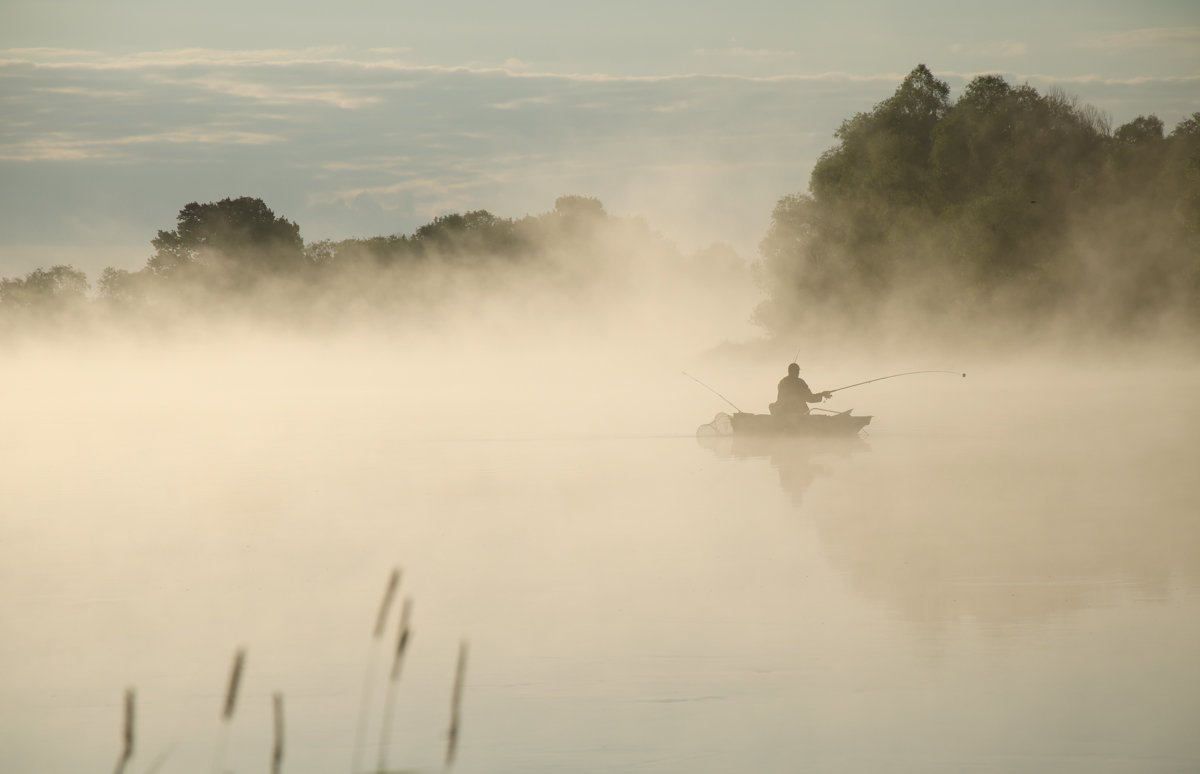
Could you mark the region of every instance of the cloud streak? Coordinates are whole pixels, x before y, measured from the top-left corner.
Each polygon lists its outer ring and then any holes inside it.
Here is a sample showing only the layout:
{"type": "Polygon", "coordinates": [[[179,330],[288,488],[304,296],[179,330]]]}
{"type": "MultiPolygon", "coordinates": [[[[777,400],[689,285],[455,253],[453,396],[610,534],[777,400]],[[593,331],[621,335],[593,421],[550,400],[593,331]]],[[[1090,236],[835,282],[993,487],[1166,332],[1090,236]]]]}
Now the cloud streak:
{"type": "MultiPolygon", "coordinates": [[[[154,51],[115,56],[97,52],[68,49],[0,49],[0,68],[21,68],[88,71],[150,71],[207,68],[280,68],[319,67],[415,74],[458,74],[497,75],[513,78],[558,80],[587,83],[656,83],[696,79],[723,79],[760,83],[837,81],[854,82],[892,82],[904,75],[897,72],[863,74],[839,71],[758,75],[716,72],[689,72],[637,75],[617,75],[599,72],[591,73],[539,71],[520,61],[510,59],[501,65],[456,65],[418,64],[395,58],[391,49],[381,52],[374,57],[346,56],[336,46],[303,49],[226,50],[199,48],[154,51]]],[[[789,52],[733,48],[721,50],[697,50],[697,55],[784,59],[795,57],[789,52]]]]}
{"type": "Polygon", "coordinates": [[[1029,51],[1029,47],[1024,43],[1017,41],[1002,41],[983,45],[978,47],[969,47],[962,44],[955,43],[950,48],[951,53],[969,55],[1007,58],[1025,56],[1029,51]]]}
{"type": "Polygon", "coordinates": [[[1122,49],[1129,50],[1170,48],[1191,57],[1200,57],[1200,26],[1189,27],[1149,28],[1130,30],[1092,37],[1083,43],[1084,47],[1104,49],[1122,49]]]}
{"type": "MultiPolygon", "coordinates": [[[[513,59],[501,65],[419,64],[395,58],[398,49],[370,50],[374,56],[348,56],[340,47],[315,47],[302,49],[225,50],[200,48],[154,51],[114,56],[99,52],[48,48],[0,50],[0,78],[13,78],[27,71],[166,73],[173,71],[213,70],[217,72],[170,80],[174,83],[190,82],[210,90],[272,104],[319,102],[350,110],[378,103],[378,96],[351,94],[346,88],[305,86],[287,90],[262,82],[236,76],[232,73],[270,70],[335,79],[353,79],[353,72],[401,76],[475,76],[585,84],[669,84],[688,81],[763,84],[845,83],[850,84],[896,84],[906,72],[857,73],[845,71],[795,72],[755,75],[717,71],[630,75],[536,70],[513,59]]],[[[1194,83],[1200,75],[1131,76],[1024,74],[991,70],[967,73],[935,69],[938,77],[967,79],[986,72],[1047,83],[1083,83],[1108,85],[1179,84],[1194,83]]],[[[1174,45],[1200,53],[1200,27],[1136,30],[1092,39],[1084,45],[1099,47],[1152,47],[1174,45]]],[[[697,56],[713,58],[793,59],[795,55],[785,51],[732,48],[693,50],[697,56]]],[[[1002,57],[1019,57],[1028,53],[1028,45],[1017,41],[1001,41],[970,49],[958,43],[950,47],[953,52],[1002,57]]],[[[508,109],[537,101],[532,98],[491,103],[498,109],[508,109]]]]}
{"type": "Polygon", "coordinates": [[[252,132],[209,127],[195,127],[155,133],[130,135],[106,139],[91,138],[68,132],[51,132],[20,142],[0,144],[0,160],[23,162],[50,161],[110,161],[127,160],[133,157],[132,149],[145,146],[164,145],[241,145],[260,146],[284,141],[283,136],[257,132],[252,132]]]}
{"type": "Polygon", "coordinates": [[[693,51],[696,56],[705,57],[719,57],[741,59],[748,59],[760,62],[764,61],[786,59],[795,59],[799,56],[792,51],[761,49],[751,49],[740,47],[732,47],[721,49],[714,49],[700,48],[693,51]]]}
{"type": "Polygon", "coordinates": [[[353,110],[382,102],[382,97],[373,95],[356,96],[343,89],[324,86],[308,86],[286,87],[265,83],[218,76],[206,76],[189,79],[164,79],[160,82],[175,86],[194,86],[204,90],[254,101],[264,105],[276,106],[309,103],[321,103],[347,110],[353,110]]]}

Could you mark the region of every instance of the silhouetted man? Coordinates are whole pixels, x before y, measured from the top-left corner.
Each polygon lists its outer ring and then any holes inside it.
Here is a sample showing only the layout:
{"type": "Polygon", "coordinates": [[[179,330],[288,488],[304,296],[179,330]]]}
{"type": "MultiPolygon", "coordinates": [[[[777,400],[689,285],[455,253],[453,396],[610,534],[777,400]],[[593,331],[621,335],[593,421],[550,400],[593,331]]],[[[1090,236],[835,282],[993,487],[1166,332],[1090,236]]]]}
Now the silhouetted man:
{"type": "Polygon", "coordinates": [[[778,384],[778,392],[777,401],[770,404],[769,408],[771,415],[782,416],[806,415],[810,412],[807,404],[820,402],[832,396],[830,392],[813,393],[804,380],[799,377],[799,367],[797,363],[791,363],[788,367],[788,374],[778,384]]]}

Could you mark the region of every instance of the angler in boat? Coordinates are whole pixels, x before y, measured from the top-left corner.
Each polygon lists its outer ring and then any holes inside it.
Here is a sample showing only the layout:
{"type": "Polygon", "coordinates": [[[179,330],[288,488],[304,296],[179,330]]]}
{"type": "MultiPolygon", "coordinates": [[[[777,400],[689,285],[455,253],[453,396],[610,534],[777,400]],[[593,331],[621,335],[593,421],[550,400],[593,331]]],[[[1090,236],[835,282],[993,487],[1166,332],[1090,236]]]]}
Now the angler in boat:
{"type": "Polygon", "coordinates": [[[807,404],[820,402],[843,390],[889,379],[920,374],[960,374],[954,371],[938,370],[913,371],[878,377],[814,394],[799,376],[799,366],[793,362],[788,368],[788,375],[778,383],[777,401],[769,406],[770,414],[762,415],[744,412],[718,392],[690,374],[684,374],[734,407],[736,414],[719,413],[712,422],[700,426],[696,432],[699,436],[726,435],[757,436],[762,435],[799,436],[854,435],[871,422],[872,416],[853,416],[850,409],[840,412],[818,409],[826,414],[812,414],[807,404]]]}
{"type": "Polygon", "coordinates": [[[852,416],[849,410],[840,413],[819,409],[824,414],[812,414],[809,403],[819,403],[832,397],[832,391],[813,392],[805,381],[799,377],[800,366],[794,362],[788,365],[787,375],[779,381],[777,389],[777,400],[769,405],[769,415],[758,415],[740,412],[731,417],[731,429],[734,434],[744,435],[825,436],[830,435],[853,435],[863,429],[872,419],[868,416],[860,417],[852,416]]]}

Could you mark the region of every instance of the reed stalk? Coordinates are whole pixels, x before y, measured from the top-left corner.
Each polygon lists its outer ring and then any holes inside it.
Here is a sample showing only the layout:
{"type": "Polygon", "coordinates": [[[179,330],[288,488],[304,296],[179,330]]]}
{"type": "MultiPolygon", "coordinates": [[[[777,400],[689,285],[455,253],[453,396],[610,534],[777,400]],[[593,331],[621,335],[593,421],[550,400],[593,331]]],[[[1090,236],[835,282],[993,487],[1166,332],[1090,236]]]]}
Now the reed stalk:
{"type": "Polygon", "coordinates": [[[401,570],[394,567],[387,583],[375,621],[361,696],[352,755],[351,774],[357,774],[360,770],[360,758],[364,740],[371,696],[382,637],[385,631],[387,618],[401,579],[401,570]]]}
{"type": "Polygon", "coordinates": [[[403,660],[410,637],[410,632],[408,624],[412,602],[411,598],[405,598],[402,608],[397,643],[391,670],[380,733],[380,744],[377,771],[381,774],[386,771],[386,760],[390,743],[390,737],[393,711],[397,686],[399,682],[403,660]]]}
{"type": "Polygon", "coordinates": [[[466,669],[468,650],[467,641],[463,639],[460,643],[451,700],[451,713],[448,733],[445,769],[448,771],[452,765],[456,754],[456,750],[460,727],[460,713],[461,701],[466,669]]]}
{"type": "Polygon", "coordinates": [[[214,757],[213,770],[214,774],[220,774],[223,766],[230,724],[235,711],[239,688],[245,662],[245,649],[240,649],[236,652],[230,674],[221,715],[221,724],[216,752],[214,757]]]}
{"type": "Polygon", "coordinates": [[[236,653],[229,680],[221,719],[226,723],[230,722],[236,709],[236,703],[245,661],[245,649],[239,649],[236,653]]]}
{"type": "Polygon", "coordinates": [[[273,698],[274,740],[272,751],[271,766],[272,774],[281,774],[284,754],[284,730],[283,707],[283,698],[281,693],[274,693],[273,698]]]}
{"type": "Polygon", "coordinates": [[[122,752],[115,769],[115,774],[123,774],[125,768],[133,756],[134,746],[135,700],[134,690],[130,688],[125,690],[124,701],[123,740],[122,752]]]}

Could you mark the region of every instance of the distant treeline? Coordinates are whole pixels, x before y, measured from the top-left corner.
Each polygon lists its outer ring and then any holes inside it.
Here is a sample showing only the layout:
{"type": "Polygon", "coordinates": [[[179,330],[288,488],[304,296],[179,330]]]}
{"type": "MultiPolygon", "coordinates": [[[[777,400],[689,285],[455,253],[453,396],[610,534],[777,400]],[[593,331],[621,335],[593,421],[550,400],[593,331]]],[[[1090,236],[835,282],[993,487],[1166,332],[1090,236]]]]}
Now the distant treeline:
{"type": "Polygon", "coordinates": [[[717,245],[686,256],[640,219],[611,216],[597,198],[563,195],[550,212],[516,219],[500,218],[485,210],[439,216],[411,234],[304,243],[298,224],[276,215],[260,198],[243,197],[188,204],[179,212],[175,230],[158,232],[151,244],[155,251],[140,271],[105,268],[93,289],[84,273],[66,264],[37,270],[21,278],[0,280],[0,317],[27,322],[33,317],[62,319],[96,312],[139,319],[224,311],[325,318],[346,313],[397,312],[429,317],[447,306],[458,309],[499,297],[520,302],[521,296],[565,299],[564,304],[599,302],[647,279],[692,288],[750,284],[745,264],[729,247],[717,245]]]}
{"type": "Polygon", "coordinates": [[[840,143],[823,154],[811,173],[809,193],[786,196],[776,206],[769,232],[761,244],[763,285],[770,298],[757,309],[756,319],[769,330],[782,332],[834,316],[842,326],[849,322],[868,327],[917,316],[932,324],[1018,319],[1033,327],[1056,321],[1103,331],[1134,331],[1167,321],[1193,327],[1200,319],[1200,112],[1179,123],[1168,135],[1157,116],[1142,116],[1112,131],[1105,115],[1055,90],[1043,95],[1029,85],[1012,86],[996,74],[974,78],[957,101],[951,101],[947,85],[921,64],[909,74],[889,99],[844,121],[835,134],[840,143]]]}
{"type": "MultiPolygon", "coordinates": [[[[809,192],[781,198],[760,248],[756,320],[768,333],[785,337],[822,327],[869,332],[902,321],[928,330],[967,329],[1000,321],[1044,329],[1054,324],[1106,333],[1200,327],[1200,112],[1166,132],[1157,116],[1141,116],[1113,131],[1105,115],[1056,90],[1046,94],[995,75],[977,76],[953,102],[947,85],[921,64],[904,79],[891,97],[843,122],[834,135],[840,142],[821,156],[811,173],[809,192]]],[[[154,252],[141,270],[105,269],[92,289],[85,274],[64,264],[0,282],[0,323],[95,312],[141,319],[216,310],[316,317],[385,309],[423,316],[496,298],[565,298],[573,313],[636,289],[694,320],[694,310],[740,305],[748,316],[755,302],[744,263],[726,246],[683,255],[640,219],[611,216],[596,198],[564,195],[547,213],[509,220],[483,210],[440,216],[410,234],[305,244],[297,224],[276,215],[261,199],[246,197],[185,205],[174,228],[151,239],[154,252]]]]}

